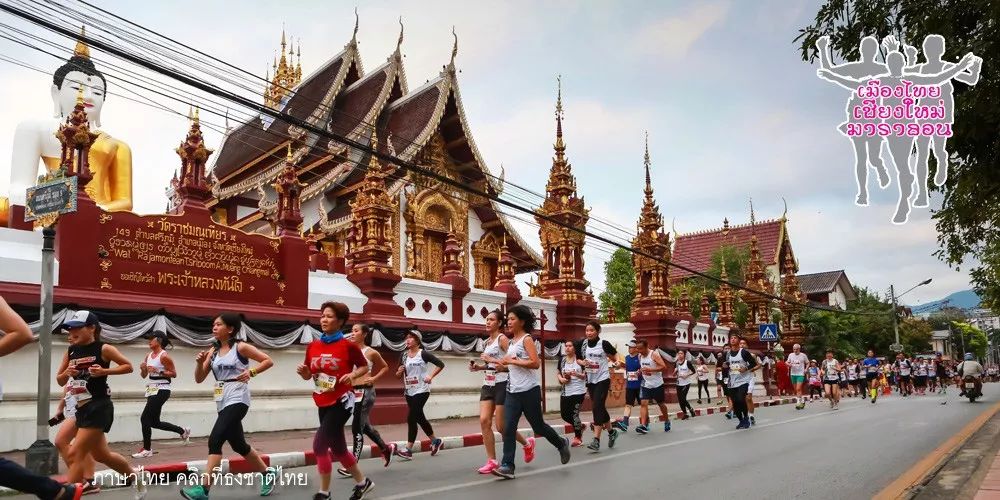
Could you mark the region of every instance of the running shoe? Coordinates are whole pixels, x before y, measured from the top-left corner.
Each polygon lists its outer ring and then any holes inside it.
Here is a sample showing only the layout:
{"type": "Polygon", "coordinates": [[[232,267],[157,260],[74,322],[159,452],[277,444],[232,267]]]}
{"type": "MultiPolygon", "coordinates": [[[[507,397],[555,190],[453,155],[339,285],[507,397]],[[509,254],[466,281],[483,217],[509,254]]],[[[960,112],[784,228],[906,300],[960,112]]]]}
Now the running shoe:
{"type": "Polygon", "coordinates": [[[755,425],[756,423],[755,418],[752,414],[749,418],[749,421],[751,425],[755,425]]]}
{"type": "Polygon", "coordinates": [[[331,497],[330,493],[322,493],[316,492],[318,493],[314,494],[313,500],[329,500],[332,498],[331,497]]]}
{"type": "Polygon", "coordinates": [[[150,457],[154,455],[154,451],[144,449],[140,449],[140,451],[131,455],[134,458],[146,458],[150,457]]]}
{"type": "Polygon", "coordinates": [[[260,490],[260,496],[270,496],[274,491],[276,484],[276,472],[274,468],[268,467],[263,474],[260,490]]]}
{"type": "Polygon", "coordinates": [[[565,464],[569,462],[571,457],[570,448],[570,444],[568,439],[564,437],[563,440],[563,446],[559,449],[560,457],[561,464],[565,464]]]}
{"type": "Polygon", "coordinates": [[[88,479],[83,485],[81,493],[82,495],[86,495],[97,494],[101,492],[101,487],[92,479],[88,479]]]}
{"type": "Polygon", "coordinates": [[[182,488],[180,492],[182,497],[189,500],[208,500],[209,498],[208,493],[202,485],[196,485],[185,488],[182,488]]]}
{"type": "Polygon", "coordinates": [[[336,470],[339,475],[343,477],[352,477],[352,475],[347,469],[343,468],[339,468],[336,470]]]}
{"type": "Polygon", "coordinates": [[[492,471],[493,475],[500,477],[504,479],[515,479],[513,467],[508,466],[504,465],[497,468],[492,471]]]}
{"type": "Polygon", "coordinates": [[[600,449],[600,441],[598,438],[594,438],[590,444],[586,447],[596,452],[601,450],[600,449]]]}
{"type": "Polygon", "coordinates": [[[608,430],[608,447],[613,448],[617,439],[619,435],[619,431],[614,428],[608,430]]]}
{"type": "Polygon", "coordinates": [[[747,429],[751,426],[748,419],[741,419],[739,423],[736,428],[737,429],[747,429]]]}
{"type": "Polygon", "coordinates": [[[682,413],[681,420],[687,420],[689,417],[686,411],[682,413]]]}
{"type": "Polygon", "coordinates": [[[395,455],[400,457],[406,460],[412,460],[412,451],[405,447],[394,447],[394,451],[395,455]]]}
{"type": "Polygon", "coordinates": [[[386,449],[381,450],[384,462],[384,467],[388,467],[390,464],[392,456],[395,454],[396,447],[395,443],[391,443],[384,448],[386,449]]]}
{"type": "Polygon", "coordinates": [[[489,459],[484,466],[478,469],[478,474],[491,474],[495,469],[499,467],[499,465],[494,459],[489,459]]]}
{"type": "Polygon", "coordinates": [[[144,500],[147,493],[146,476],[143,471],[139,470],[136,474],[134,482],[134,500],[144,500]]]}
{"type": "Polygon", "coordinates": [[[185,427],[184,429],[183,427],[183,432],[181,435],[181,440],[185,442],[186,444],[190,442],[191,430],[189,427],[185,427]]]}
{"type": "Polygon", "coordinates": [[[355,485],[350,500],[361,500],[365,495],[374,488],[374,483],[370,478],[366,478],[364,483],[360,485],[355,485]]]}
{"type": "Polygon", "coordinates": [[[645,425],[640,425],[636,427],[636,431],[639,435],[640,434],[644,435],[648,433],[648,427],[645,425]]]}
{"type": "Polygon", "coordinates": [[[575,437],[575,435],[571,442],[570,446],[573,447],[578,447],[582,445],[582,439],[579,437],[575,437]]]}
{"type": "Polygon", "coordinates": [[[623,432],[627,432],[628,430],[628,425],[622,420],[616,420],[612,425],[614,426],[613,427],[623,432]]]}
{"type": "Polygon", "coordinates": [[[734,418],[732,411],[728,411],[730,412],[725,413],[725,418],[730,419],[734,418]]]}
{"type": "Polygon", "coordinates": [[[534,437],[530,437],[526,439],[527,443],[523,448],[524,454],[524,459],[525,463],[530,463],[534,460],[535,456],[536,445],[536,441],[534,437]]]}
{"type": "Polygon", "coordinates": [[[70,484],[64,485],[63,490],[63,494],[62,498],[69,500],[80,500],[85,485],[77,483],[79,484],[70,484]]]}
{"type": "Polygon", "coordinates": [[[666,421],[665,423],[664,421],[664,432],[669,432],[671,429],[671,425],[670,421],[666,421]]]}
{"type": "Polygon", "coordinates": [[[437,438],[432,441],[431,449],[431,453],[430,451],[431,456],[435,456],[444,446],[443,439],[437,438]]]}

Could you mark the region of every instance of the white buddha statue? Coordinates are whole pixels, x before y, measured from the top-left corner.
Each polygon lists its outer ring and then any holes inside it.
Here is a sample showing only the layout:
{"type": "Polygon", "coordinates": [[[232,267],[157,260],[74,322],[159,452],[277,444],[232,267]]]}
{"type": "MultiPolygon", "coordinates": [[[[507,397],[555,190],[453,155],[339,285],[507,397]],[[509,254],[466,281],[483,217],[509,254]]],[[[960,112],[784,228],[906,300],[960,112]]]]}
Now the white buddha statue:
{"type": "Polygon", "coordinates": [[[26,189],[36,184],[39,176],[39,160],[48,171],[56,170],[60,164],[61,145],[55,133],[75,107],[77,97],[81,90],[91,130],[99,134],[89,153],[89,167],[93,177],[84,190],[104,211],[132,210],[132,173],[131,150],[127,144],[101,131],[101,111],[105,101],[106,81],[90,58],[89,49],[82,41],[77,43],[73,56],[54,73],[51,94],[54,105],[55,116],[47,119],[24,121],[17,126],[14,139],[10,176],[9,215],[2,212],[7,200],[0,198],[0,225],[19,227],[23,224],[23,208],[25,201],[26,189]]]}

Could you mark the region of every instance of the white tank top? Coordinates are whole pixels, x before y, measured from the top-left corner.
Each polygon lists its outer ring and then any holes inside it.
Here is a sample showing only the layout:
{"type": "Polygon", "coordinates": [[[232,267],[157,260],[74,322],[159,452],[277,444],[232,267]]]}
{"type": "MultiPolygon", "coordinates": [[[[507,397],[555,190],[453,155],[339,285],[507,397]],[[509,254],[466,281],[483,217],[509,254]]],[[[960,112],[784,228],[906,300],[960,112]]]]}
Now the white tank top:
{"type": "Polygon", "coordinates": [[[856,377],[857,373],[857,366],[855,365],[848,365],[847,370],[847,376],[848,380],[854,380],[858,377],[856,377]]]}
{"type": "Polygon", "coordinates": [[[725,351],[730,365],[730,387],[735,388],[752,383],[754,376],[752,372],[749,372],[749,364],[743,357],[743,349],[741,348],[734,354],[728,349],[725,351]],[[739,373],[734,373],[736,367],[740,369],[739,373]]]}
{"type": "Polygon", "coordinates": [[[570,377],[569,374],[582,375],[584,372],[583,368],[578,364],[575,357],[571,360],[564,358],[563,360],[562,373],[563,377],[567,378],[569,382],[563,386],[563,396],[571,396],[582,395],[586,393],[586,384],[584,378],[570,377]]]}
{"type": "MultiPolygon", "coordinates": [[[[508,372],[496,372],[496,365],[492,363],[487,363],[487,368],[483,373],[484,378],[483,383],[484,386],[493,386],[497,383],[508,381],[508,372]],[[491,376],[494,379],[490,380],[491,376]]],[[[492,342],[488,341],[484,349],[483,353],[492,358],[501,358],[505,356],[502,354],[499,340],[501,335],[498,335],[492,342]]]]}
{"type": "Polygon", "coordinates": [[[422,349],[417,352],[415,356],[410,356],[408,351],[405,355],[405,364],[404,383],[406,395],[412,396],[430,391],[430,387],[424,380],[427,374],[427,363],[423,360],[422,349]]]}
{"type": "Polygon", "coordinates": [[[677,362],[676,367],[677,385],[680,386],[690,385],[690,377],[692,373],[688,366],[688,361],[686,358],[683,362],[677,362]]]}
{"type": "Polygon", "coordinates": [[[839,379],[837,368],[837,362],[834,358],[829,360],[823,360],[825,377],[828,380],[834,380],[834,381],[839,379]]]}
{"type": "MultiPolygon", "coordinates": [[[[508,365],[509,375],[507,390],[510,393],[518,393],[527,391],[539,385],[539,381],[537,375],[536,370],[513,365],[508,365]]],[[[510,342],[506,354],[520,360],[528,360],[529,357],[522,343],[527,336],[527,333],[519,339],[510,342]]]]}
{"type": "MultiPolygon", "coordinates": [[[[662,371],[655,371],[652,373],[642,375],[642,387],[649,389],[657,388],[663,385],[664,381],[662,371]]],[[[641,368],[646,368],[655,369],[656,365],[652,358],[653,354],[652,349],[645,357],[640,354],[639,359],[641,368]]]]}
{"type": "Polygon", "coordinates": [[[591,363],[596,363],[596,366],[589,366],[586,368],[587,374],[587,383],[594,384],[610,378],[608,365],[609,360],[607,354],[604,349],[602,340],[598,338],[595,347],[589,347],[589,341],[585,339],[582,344],[584,348],[584,356],[587,361],[591,363]]]}
{"type": "Polygon", "coordinates": [[[152,351],[147,355],[145,360],[147,367],[148,381],[147,386],[156,386],[157,389],[162,390],[170,390],[171,386],[170,385],[171,380],[162,376],[162,374],[166,369],[162,362],[162,357],[165,352],[161,350],[159,355],[154,358],[152,351]]]}

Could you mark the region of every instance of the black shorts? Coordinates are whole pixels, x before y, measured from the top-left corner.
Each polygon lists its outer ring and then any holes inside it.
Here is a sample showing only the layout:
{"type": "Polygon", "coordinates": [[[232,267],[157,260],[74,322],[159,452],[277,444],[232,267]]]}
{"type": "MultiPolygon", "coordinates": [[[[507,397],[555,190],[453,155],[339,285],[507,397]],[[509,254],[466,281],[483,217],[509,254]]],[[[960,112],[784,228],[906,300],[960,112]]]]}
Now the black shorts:
{"type": "Polygon", "coordinates": [[[103,398],[99,399],[93,399],[82,405],[78,405],[76,413],[76,424],[78,428],[89,428],[100,429],[105,433],[110,432],[114,419],[114,407],[110,398],[103,398]]]}
{"type": "Polygon", "coordinates": [[[901,384],[905,384],[909,383],[910,379],[910,375],[900,375],[899,377],[898,375],[899,383],[901,384]]]}
{"type": "Polygon", "coordinates": [[[640,393],[640,400],[647,401],[651,400],[657,403],[663,403],[665,399],[665,387],[666,386],[662,385],[656,388],[648,388],[642,387],[640,393]]]}
{"type": "Polygon", "coordinates": [[[871,381],[875,379],[878,375],[877,373],[866,373],[866,379],[867,381],[871,381]]]}
{"type": "Polygon", "coordinates": [[[639,402],[640,396],[640,388],[626,388],[625,393],[625,401],[627,406],[633,406],[639,402]]]}
{"type": "Polygon", "coordinates": [[[823,380],[823,385],[839,386],[840,381],[838,380],[823,380]]]}
{"type": "Polygon", "coordinates": [[[504,381],[500,382],[496,382],[494,386],[487,386],[485,385],[481,387],[480,401],[493,401],[495,405],[500,406],[504,405],[507,393],[507,387],[508,381],[504,381]]]}
{"type": "Polygon", "coordinates": [[[926,376],[915,376],[914,379],[914,385],[917,387],[924,387],[926,386],[927,378],[926,376]]]}
{"type": "Polygon", "coordinates": [[[843,380],[839,381],[839,383],[842,388],[846,388],[848,385],[848,381],[846,380],[843,380]]]}

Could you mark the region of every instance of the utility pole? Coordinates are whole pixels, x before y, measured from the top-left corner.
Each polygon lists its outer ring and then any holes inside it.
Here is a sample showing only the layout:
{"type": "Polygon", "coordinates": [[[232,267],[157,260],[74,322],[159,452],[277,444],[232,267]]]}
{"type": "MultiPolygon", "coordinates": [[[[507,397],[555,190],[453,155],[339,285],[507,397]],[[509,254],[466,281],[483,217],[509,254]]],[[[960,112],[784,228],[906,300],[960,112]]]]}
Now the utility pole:
{"type": "Polygon", "coordinates": [[[53,443],[49,441],[49,426],[51,370],[52,333],[54,265],[54,241],[56,232],[54,223],[43,228],[41,292],[41,318],[42,322],[39,338],[38,392],[36,410],[36,441],[26,450],[25,465],[30,471],[43,475],[52,475],[58,473],[58,453],[53,443]]]}
{"type": "Polygon", "coordinates": [[[896,297],[894,291],[894,285],[890,285],[890,292],[892,300],[893,312],[892,316],[893,320],[893,325],[895,337],[895,344],[900,344],[899,340],[898,321],[897,315],[898,313],[898,307],[896,301],[896,297]]]}

